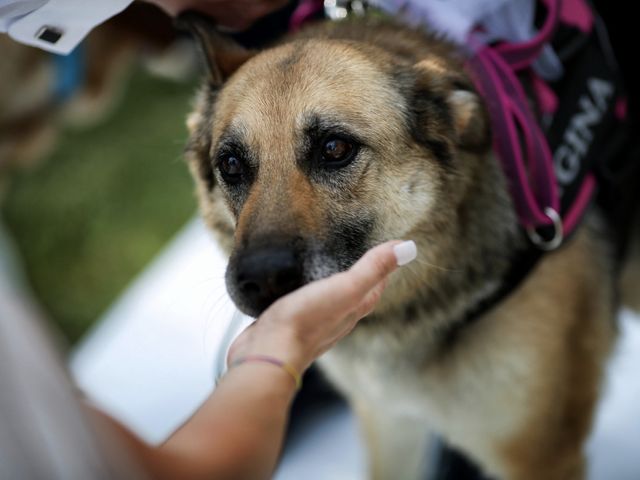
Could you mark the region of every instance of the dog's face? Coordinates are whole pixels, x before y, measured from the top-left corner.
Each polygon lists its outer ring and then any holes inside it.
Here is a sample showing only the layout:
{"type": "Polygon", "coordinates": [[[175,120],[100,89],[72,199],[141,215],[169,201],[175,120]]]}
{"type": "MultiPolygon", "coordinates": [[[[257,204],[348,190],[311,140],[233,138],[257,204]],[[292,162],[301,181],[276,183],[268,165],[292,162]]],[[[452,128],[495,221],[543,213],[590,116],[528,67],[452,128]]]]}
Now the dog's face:
{"type": "Polygon", "coordinates": [[[350,42],[327,40],[294,41],[255,55],[234,53],[234,62],[241,65],[223,85],[221,66],[212,63],[212,82],[201,92],[196,112],[190,117],[191,141],[188,149],[191,166],[199,189],[201,206],[211,226],[228,239],[231,254],[226,276],[228,291],[239,309],[255,317],[279,297],[304,284],[348,268],[369,248],[388,239],[420,237],[443,215],[437,209],[454,208],[462,194],[456,186],[465,175],[465,165],[459,165],[461,150],[487,150],[488,132],[476,95],[460,80],[460,72],[452,72],[448,60],[434,57],[413,66],[397,59],[377,48],[350,42]]]}

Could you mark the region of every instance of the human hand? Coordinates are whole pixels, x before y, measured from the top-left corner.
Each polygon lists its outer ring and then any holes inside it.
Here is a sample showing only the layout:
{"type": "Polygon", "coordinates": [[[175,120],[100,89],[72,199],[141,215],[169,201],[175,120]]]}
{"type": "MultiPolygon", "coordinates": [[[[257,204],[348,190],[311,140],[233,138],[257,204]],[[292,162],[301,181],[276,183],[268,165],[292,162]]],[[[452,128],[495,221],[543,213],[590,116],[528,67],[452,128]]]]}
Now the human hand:
{"type": "Polygon", "coordinates": [[[361,318],[371,313],[381,296],[388,276],[399,266],[415,259],[416,251],[414,242],[391,241],[380,245],[370,250],[349,270],[309,284],[279,299],[260,316],[255,323],[242,333],[231,346],[227,361],[231,365],[240,358],[255,355],[265,355],[277,358],[291,366],[298,372],[303,372],[317,358],[350,332],[361,318]]]}
{"type": "Polygon", "coordinates": [[[268,14],[286,5],[289,0],[145,0],[151,3],[155,4],[174,17],[185,10],[195,10],[210,16],[221,26],[234,30],[244,30],[251,26],[255,21],[268,14]]]}

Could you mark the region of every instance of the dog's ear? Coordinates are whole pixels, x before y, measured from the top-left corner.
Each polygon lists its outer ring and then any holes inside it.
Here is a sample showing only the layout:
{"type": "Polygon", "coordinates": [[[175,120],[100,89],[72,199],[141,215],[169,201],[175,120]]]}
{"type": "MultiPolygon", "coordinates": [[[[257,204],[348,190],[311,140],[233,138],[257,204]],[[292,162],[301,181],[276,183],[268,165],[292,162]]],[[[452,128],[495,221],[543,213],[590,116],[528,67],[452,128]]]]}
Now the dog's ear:
{"type": "Polygon", "coordinates": [[[491,145],[491,135],[489,118],[485,107],[477,93],[469,87],[462,86],[455,89],[448,95],[447,100],[453,112],[453,122],[459,145],[463,149],[477,152],[487,151],[491,145]]]}
{"type": "Polygon", "coordinates": [[[178,16],[176,20],[176,27],[191,33],[195,39],[202,53],[207,65],[211,84],[215,86],[221,86],[240,66],[257,53],[255,50],[246,49],[229,37],[219,32],[212,21],[208,17],[193,11],[186,11],[178,16]]]}
{"type": "Polygon", "coordinates": [[[461,149],[480,153],[488,150],[491,146],[491,133],[489,117],[483,101],[478,94],[467,77],[453,69],[444,66],[439,60],[428,59],[415,64],[414,69],[418,70],[420,90],[428,96],[432,96],[440,101],[444,100],[441,110],[448,110],[449,122],[453,128],[456,145],[461,149]]]}

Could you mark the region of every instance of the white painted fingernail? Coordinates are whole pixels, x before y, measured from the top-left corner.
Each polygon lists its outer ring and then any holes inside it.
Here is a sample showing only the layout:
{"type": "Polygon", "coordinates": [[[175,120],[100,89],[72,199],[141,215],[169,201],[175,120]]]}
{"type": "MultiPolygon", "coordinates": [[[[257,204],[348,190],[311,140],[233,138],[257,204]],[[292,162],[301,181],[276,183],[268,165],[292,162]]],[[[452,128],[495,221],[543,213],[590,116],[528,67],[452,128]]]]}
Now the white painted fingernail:
{"type": "Polygon", "coordinates": [[[398,244],[393,247],[394,253],[395,254],[398,266],[402,266],[408,264],[416,258],[417,254],[417,249],[416,245],[414,241],[405,241],[399,244],[398,244]]]}

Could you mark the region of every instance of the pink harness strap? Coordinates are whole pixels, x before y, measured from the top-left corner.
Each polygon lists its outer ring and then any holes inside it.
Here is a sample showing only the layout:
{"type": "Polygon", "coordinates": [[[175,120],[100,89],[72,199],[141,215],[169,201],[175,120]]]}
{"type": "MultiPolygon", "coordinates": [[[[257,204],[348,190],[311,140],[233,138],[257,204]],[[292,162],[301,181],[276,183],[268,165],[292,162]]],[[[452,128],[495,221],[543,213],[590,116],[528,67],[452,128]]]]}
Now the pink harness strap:
{"type": "MultiPolygon", "coordinates": [[[[529,107],[527,97],[515,73],[531,66],[552,36],[560,18],[564,20],[572,13],[562,8],[561,0],[546,0],[548,15],[541,29],[530,41],[516,43],[503,43],[493,46],[482,44],[474,37],[469,40],[474,52],[467,64],[477,88],[486,101],[494,133],[494,147],[509,182],[510,191],[520,223],[527,231],[532,242],[544,250],[552,250],[560,245],[564,236],[572,232],[590,200],[595,186],[593,174],[587,176],[570,208],[560,218],[560,196],[554,169],[553,157],[544,133],[529,107]],[[535,230],[550,225],[555,231],[552,240],[544,240],[535,230]]],[[[574,21],[583,26],[591,26],[589,19],[584,16],[591,13],[581,0],[567,0],[573,4],[581,4],[584,8],[574,10],[580,17],[574,21]]]]}

